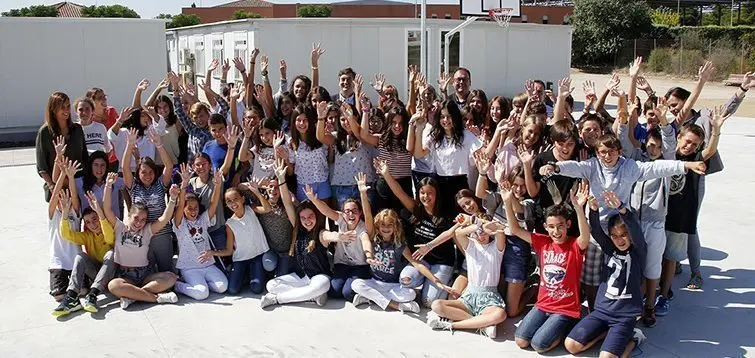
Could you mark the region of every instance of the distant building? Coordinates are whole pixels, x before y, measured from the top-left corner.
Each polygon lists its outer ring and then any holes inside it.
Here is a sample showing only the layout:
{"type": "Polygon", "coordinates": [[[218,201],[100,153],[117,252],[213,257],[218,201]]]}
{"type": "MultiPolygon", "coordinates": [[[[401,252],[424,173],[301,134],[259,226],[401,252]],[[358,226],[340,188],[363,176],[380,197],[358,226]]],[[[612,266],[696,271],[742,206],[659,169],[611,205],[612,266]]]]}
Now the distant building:
{"type": "Polygon", "coordinates": [[[82,17],[81,11],[84,6],[70,2],[60,2],[49,6],[55,7],[58,11],[58,17],[63,18],[77,18],[82,17]]]}
{"type": "MultiPolygon", "coordinates": [[[[290,3],[275,3],[275,1],[255,0],[239,0],[211,7],[190,7],[182,8],[182,14],[194,14],[200,17],[202,23],[210,23],[231,20],[234,13],[240,10],[257,13],[266,18],[291,18],[296,17],[297,7],[307,5],[307,3],[294,4],[290,3]]],[[[419,0],[416,4],[407,2],[384,0],[357,0],[329,4],[332,18],[420,18],[420,11],[419,0]]],[[[553,1],[549,2],[542,2],[546,5],[535,5],[539,2],[525,2],[522,7],[522,17],[512,19],[512,22],[525,22],[543,24],[566,24],[573,11],[573,6],[549,5],[553,3],[558,4],[563,2],[553,1]]],[[[461,19],[460,6],[456,4],[436,4],[428,3],[427,8],[427,17],[442,19],[461,19]]]]}

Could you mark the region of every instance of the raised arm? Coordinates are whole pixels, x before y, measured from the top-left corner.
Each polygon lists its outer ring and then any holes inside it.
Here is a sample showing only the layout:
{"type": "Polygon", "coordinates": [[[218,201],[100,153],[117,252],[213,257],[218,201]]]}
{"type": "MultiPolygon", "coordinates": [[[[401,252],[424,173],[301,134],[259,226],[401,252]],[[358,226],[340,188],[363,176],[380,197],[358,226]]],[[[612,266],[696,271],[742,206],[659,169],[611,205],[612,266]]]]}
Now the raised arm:
{"type": "Polygon", "coordinates": [[[253,140],[252,137],[254,134],[254,129],[253,120],[250,119],[248,120],[245,119],[242,127],[243,133],[243,137],[240,149],[239,150],[238,158],[239,162],[248,162],[253,158],[253,154],[250,150],[251,142],[253,140]]]}
{"type": "MultiPolygon", "coordinates": [[[[223,186],[223,175],[219,171],[215,171],[213,178],[213,184],[214,188],[210,199],[209,206],[207,210],[208,218],[212,221],[215,217],[220,200],[221,195],[223,186]]],[[[176,211],[182,211],[181,209],[176,211]]]]}
{"type": "Polygon", "coordinates": [[[109,245],[114,245],[114,237],[113,226],[109,222],[104,213],[102,209],[102,206],[92,191],[86,192],[86,197],[90,207],[97,213],[101,227],[104,241],[109,245]]]}
{"type": "Polygon", "coordinates": [[[137,140],[137,129],[131,128],[128,134],[125,152],[122,158],[122,162],[121,167],[124,181],[126,188],[131,189],[134,183],[133,174],[131,170],[131,162],[133,153],[137,140]]]}
{"type": "Polygon", "coordinates": [[[215,99],[215,95],[211,88],[212,78],[212,74],[219,65],[219,59],[213,59],[207,69],[205,76],[204,83],[201,85],[204,91],[206,98],[208,102],[213,108],[216,106],[217,102],[215,99]]]}
{"type": "Polygon", "coordinates": [[[322,46],[318,43],[313,43],[312,47],[311,56],[311,65],[312,89],[318,88],[319,84],[319,59],[321,55],[325,53],[325,50],[320,47],[322,46]]]}
{"type": "Polygon", "coordinates": [[[341,215],[338,211],[331,209],[326,203],[319,199],[317,195],[309,184],[307,184],[304,190],[306,196],[317,208],[321,213],[329,219],[337,222],[341,215]]]}
{"type": "Polygon", "coordinates": [[[328,146],[332,146],[335,142],[335,138],[331,134],[326,132],[326,124],[328,109],[328,102],[320,101],[317,105],[317,114],[316,135],[316,139],[322,143],[328,146]]]}
{"type": "Polygon", "coordinates": [[[291,194],[287,186],[286,181],[286,165],[285,161],[280,158],[276,160],[275,174],[277,179],[277,185],[279,189],[280,193],[280,199],[283,203],[287,216],[292,226],[296,224],[296,218],[295,211],[291,197],[291,194]]]}
{"type": "Polygon", "coordinates": [[[628,97],[630,101],[634,102],[636,98],[637,87],[638,81],[638,77],[640,73],[642,61],[642,56],[636,58],[633,62],[630,63],[629,69],[630,81],[629,88],[628,97]]]}
{"type": "Polygon", "coordinates": [[[240,126],[239,116],[237,103],[241,95],[241,93],[238,88],[239,87],[234,87],[231,91],[229,97],[230,102],[229,104],[229,108],[232,125],[236,126],[240,126]]]}
{"type": "Polygon", "coordinates": [[[416,107],[418,94],[417,93],[418,89],[417,86],[416,81],[419,71],[416,65],[410,65],[408,68],[409,97],[406,109],[410,115],[414,115],[417,111],[416,107]]]}
{"type": "Polygon", "coordinates": [[[82,169],[79,163],[75,161],[69,162],[65,170],[65,174],[68,180],[71,199],[71,206],[74,212],[80,212],[80,200],[78,194],[78,188],[75,182],[75,174],[82,169]]]}
{"type": "Polygon", "coordinates": [[[263,88],[262,93],[255,93],[255,97],[258,103],[262,106],[265,118],[270,118],[275,117],[275,107],[273,103],[271,89],[269,83],[268,70],[269,60],[267,56],[263,55],[261,58],[261,71],[263,82],[263,88]],[[268,92],[270,92],[270,96],[268,98],[268,92]]]}
{"type": "Polygon", "coordinates": [[[174,109],[175,113],[186,132],[190,133],[198,128],[188,116],[181,100],[181,96],[179,92],[179,80],[178,76],[174,72],[168,73],[168,78],[174,90],[173,99],[174,109]]]}
{"type": "Polygon", "coordinates": [[[136,108],[140,108],[141,106],[141,98],[143,91],[144,91],[148,89],[150,85],[150,81],[149,80],[145,78],[140,81],[135,90],[134,96],[132,102],[132,107],[136,108]]]}
{"type": "Polygon", "coordinates": [[[573,188],[570,193],[572,205],[577,214],[580,236],[576,239],[581,250],[586,250],[589,245],[591,232],[585,213],[585,206],[589,198],[589,186],[586,181],[580,181],[578,188],[573,188]]]}
{"type": "Polygon", "coordinates": [[[475,196],[480,199],[485,199],[487,196],[488,185],[487,174],[489,170],[490,166],[490,159],[484,151],[478,151],[474,152],[473,156],[478,173],[478,178],[475,189],[475,196]]]}
{"type": "Polygon", "coordinates": [[[564,120],[564,115],[566,112],[566,100],[574,89],[572,86],[572,82],[570,77],[566,77],[558,81],[559,92],[558,96],[554,110],[553,117],[553,123],[564,120]]]}
{"type": "Polygon", "coordinates": [[[225,158],[223,163],[219,169],[222,173],[223,176],[227,176],[234,163],[235,156],[236,146],[240,133],[240,129],[234,125],[232,128],[227,128],[226,132],[224,135],[226,141],[228,145],[225,158]]]}
{"type": "Polygon", "coordinates": [[[147,106],[153,106],[156,104],[157,100],[160,95],[162,91],[167,89],[169,85],[169,81],[168,81],[167,77],[162,80],[161,81],[153,91],[145,104],[147,106]]]}
{"type": "Polygon", "coordinates": [[[362,96],[360,99],[362,111],[361,129],[360,138],[363,142],[368,144],[374,147],[378,147],[380,138],[379,134],[371,134],[369,125],[371,106],[369,100],[366,96],[362,96]]]}
{"type": "Polygon", "coordinates": [[[724,115],[725,110],[724,107],[715,107],[713,113],[713,117],[711,121],[711,132],[709,141],[702,153],[703,161],[710,159],[717,151],[721,129],[724,123],[730,118],[731,114],[724,115]]]}
{"type": "MultiPolygon", "coordinates": [[[[187,190],[191,176],[188,165],[185,163],[180,164],[180,174],[181,178],[180,189],[177,206],[178,210],[175,210],[173,217],[174,227],[179,227],[180,226],[184,216],[185,198],[187,190]]],[[[210,210],[208,207],[208,215],[214,215],[214,210],[210,210]]],[[[214,190],[213,193],[214,196],[214,190]]]]}
{"type": "Polygon", "coordinates": [[[389,171],[387,163],[385,161],[381,161],[376,158],[374,163],[375,167],[383,177],[396,197],[400,200],[402,204],[408,211],[413,212],[415,208],[415,202],[412,197],[405,192],[401,186],[391,175],[389,171]]]}
{"type": "Polygon", "coordinates": [[[245,82],[245,93],[246,97],[245,100],[245,104],[247,108],[252,108],[254,95],[256,91],[255,86],[255,69],[257,56],[259,55],[259,48],[254,48],[251,54],[249,70],[248,75],[245,82]]]}
{"type": "Polygon", "coordinates": [[[113,186],[118,178],[118,173],[109,173],[108,172],[103,195],[103,202],[106,205],[102,205],[103,207],[105,216],[107,220],[111,226],[115,227],[118,220],[116,215],[112,210],[112,205],[110,205],[113,186]]]}
{"type": "Polygon", "coordinates": [[[260,186],[265,179],[263,178],[257,178],[243,184],[247,188],[251,191],[254,196],[259,200],[261,206],[252,207],[253,211],[258,214],[264,214],[270,212],[271,206],[269,202],[265,196],[263,196],[259,190],[260,186]]]}
{"type": "Polygon", "coordinates": [[[516,218],[513,205],[513,201],[516,200],[510,191],[502,190],[501,192],[503,197],[507,221],[511,234],[520,238],[528,243],[532,243],[531,233],[520,226],[518,221],[516,218]]]}
{"type": "Polygon", "coordinates": [[[169,190],[169,198],[168,204],[162,215],[154,222],[150,224],[151,229],[153,233],[157,233],[167,225],[173,217],[173,213],[177,200],[180,190],[177,184],[173,184],[169,190]]]}
{"type": "Polygon", "coordinates": [[[360,194],[360,200],[364,217],[366,231],[369,237],[375,236],[374,224],[374,220],[372,210],[367,193],[369,189],[369,187],[366,182],[366,173],[358,173],[355,179],[357,183],[360,194]]]}
{"type": "Polygon", "coordinates": [[[154,128],[150,127],[147,131],[150,141],[154,144],[157,151],[163,163],[163,171],[161,177],[162,184],[166,187],[170,185],[173,167],[174,164],[170,156],[164,146],[161,137],[154,128]]]}
{"type": "Polygon", "coordinates": [[[698,80],[694,89],[691,93],[689,97],[685,102],[684,106],[681,111],[677,114],[676,121],[678,126],[684,123],[688,117],[701,93],[706,82],[710,80],[710,78],[715,71],[715,67],[711,61],[707,61],[698,69],[698,80]]]}

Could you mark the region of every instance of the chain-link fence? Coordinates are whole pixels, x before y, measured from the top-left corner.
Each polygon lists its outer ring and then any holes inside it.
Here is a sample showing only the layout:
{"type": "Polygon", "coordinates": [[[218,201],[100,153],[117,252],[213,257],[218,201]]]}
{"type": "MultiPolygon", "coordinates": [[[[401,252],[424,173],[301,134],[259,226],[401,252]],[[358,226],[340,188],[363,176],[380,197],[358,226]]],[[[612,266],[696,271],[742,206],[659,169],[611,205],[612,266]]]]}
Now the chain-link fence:
{"type": "Polygon", "coordinates": [[[755,69],[755,53],[753,53],[753,46],[747,43],[736,43],[726,40],[714,40],[702,39],[696,36],[683,36],[677,39],[638,39],[624,41],[621,49],[615,57],[614,66],[618,68],[627,67],[634,58],[642,56],[648,72],[662,73],[685,77],[692,77],[696,76],[700,65],[707,60],[713,62],[717,70],[714,79],[719,80],[725,79],[732,74],[741,74],[755,69]]]}

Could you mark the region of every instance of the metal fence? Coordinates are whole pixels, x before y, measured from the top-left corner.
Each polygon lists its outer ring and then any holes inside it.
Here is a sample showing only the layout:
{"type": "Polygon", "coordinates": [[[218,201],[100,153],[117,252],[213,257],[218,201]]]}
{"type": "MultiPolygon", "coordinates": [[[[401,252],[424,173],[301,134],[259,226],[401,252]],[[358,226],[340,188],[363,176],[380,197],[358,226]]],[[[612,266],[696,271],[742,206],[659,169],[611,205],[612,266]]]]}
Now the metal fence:
{"type": "Polygon", "coordinates": [[[614,60],[614,66],[618,68],[628,67],[629,63],[638,56],[642,56],[647,71],[682,76],[696,76],[699,66],[706,60],[712,61],[717,69],[715,79],[724,79],[731,74],[742,73],[755,69],[755,56],[752,45],[745,43],[735,43],[725,40],[716,40],[702,39],[695,37],[672,39],[637,39],[624,41],[621,48],[614,60]]]}

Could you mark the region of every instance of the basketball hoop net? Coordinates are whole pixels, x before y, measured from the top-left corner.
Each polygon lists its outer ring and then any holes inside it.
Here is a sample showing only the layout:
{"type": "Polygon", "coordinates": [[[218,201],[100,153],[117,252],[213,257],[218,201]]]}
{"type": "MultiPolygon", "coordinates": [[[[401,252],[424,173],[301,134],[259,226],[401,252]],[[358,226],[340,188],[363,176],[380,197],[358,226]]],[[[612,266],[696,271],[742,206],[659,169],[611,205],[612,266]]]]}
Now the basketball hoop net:
{"type": "Polygon", "coordinates": [[[513,12],[514,8],[495,8],[489,10],[489,16],[495,20],[499,26],[503,28],[507,28],[509,24],[512,17],[513,12]]]}

